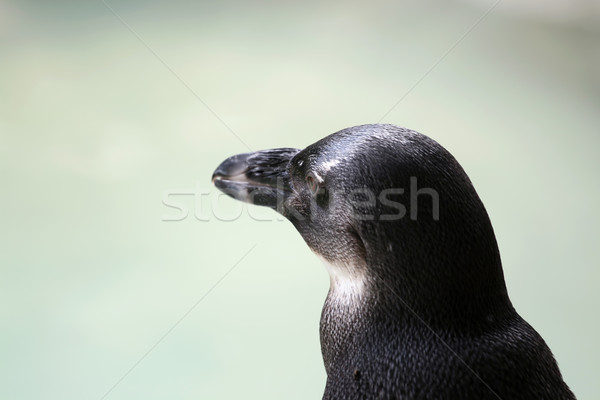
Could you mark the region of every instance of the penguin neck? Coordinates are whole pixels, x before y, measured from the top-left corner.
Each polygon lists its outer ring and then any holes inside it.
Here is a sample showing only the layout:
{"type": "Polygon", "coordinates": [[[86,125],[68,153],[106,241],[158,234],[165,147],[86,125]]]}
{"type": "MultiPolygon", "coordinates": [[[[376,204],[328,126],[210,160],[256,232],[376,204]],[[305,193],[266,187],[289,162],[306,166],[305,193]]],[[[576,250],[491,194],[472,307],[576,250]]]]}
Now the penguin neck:
{"type": "Polygon", "coordinates": [[[325,266],[330,278],[330,287],[328,295],[328,300],[333,304],[338,304],[342,306],[358,307],[362,302],[367,293],[368,285],[365,266],[363,263],[331,262],[320,256],[319,256],[325,266]]]}
{"type": "Polygon", "coordinates": [[[477,323],[491,315],[512,311],[504,279],[500,255],[492,226],[484,207],[471,185],[464,185],[463,189],[470,193],[460,195],[440,192],[440,198],[447,199],[440,207],[442,213],[439,219],[430,218],[425,214],[417,220],[386,221],[366,221],[357,227],[362,245],[362,257],[366,266],[366,275],[364,279],[369,285],[363,292],[376,297],[375,307],[385,307],[401,316],[406,308],[432,324],[438,323],[443,326],[477,323]],[[460,202],[451,199],[468,199],[460,202]],[[396,309],[398,304],[402,305],[401,310],[396,309]]]}
{"type": "Polygon", "coordinates": [[[461,260],[452,259],[448,260],[434,260],[428,265],[426,260],[403,264],[387,264],[371,266],[376,277],[369,279],[370,285],[369,292],[377,294],[378,304],[397,310],[389,305],[401,304],[404,309],[434,323],[438,322],[446,326],[476,322],[487,316],[512,307],[509,300],[501,268],[499,264],[463,264],[461,260]],[[401,276],[395,275],[393,280],[389,278],[389,270],[400,270],[404,272],[401,276]]]}
{"type": "Polygon", "coordinates": [[[455,249],[453,253],[449,250],[445,253],[448,257],[440,258],[423,256],[429,249],[413,252],[403,251],[401,245],[384,244],[386,251],[382,248],[366,248],[366,260],[358,259],[348,262],[331,262],[322,258],[330,278],[330,287],[323,311],[322,329],[352,329],[353,322],[346,328],[339,326],[347,321],[364,320],[373,315],[385,315],[388,322],[406,327],[417,320],[444,329],[468,328],[478,324],[485,325],[489,319],[501,319],[514,313],[505,285],[499,253],[494,239],[490,248],[455,249]]]}
{"type": "Polygon", "coordinates": [[[468,334],[488,329],[491,323],[503,323],[515,314],[502,282],[501,286],[495,282],[490,285],[483,283],[480,288],[465,287],[463,292],[459,287],[443,285],[432,285],[425,282],[418,284],[408,281],[394,281],[363,270],[363,265],[325,263],[330,276],[330,288],[322,311],[320,325],[320,338],[323,357],[328,374],[343,366],[347,366],[363,354],[385,351],[391,337],[401,337],[407,340],[419,340],[431,330],[443,336],[468,334]]]}

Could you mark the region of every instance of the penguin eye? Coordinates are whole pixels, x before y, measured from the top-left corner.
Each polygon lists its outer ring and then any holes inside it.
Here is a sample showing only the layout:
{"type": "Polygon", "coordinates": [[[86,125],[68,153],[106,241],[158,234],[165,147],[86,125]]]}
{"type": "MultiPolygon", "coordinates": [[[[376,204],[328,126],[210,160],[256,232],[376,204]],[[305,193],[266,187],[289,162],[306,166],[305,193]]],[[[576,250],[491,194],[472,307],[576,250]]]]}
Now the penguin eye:
{"type": "Polygon", "coordinates": [[[306,183],[308,187],[309,190],[313,196],[316,196],[319,192],[322,186],[323,182],[322,178],[315,173],[313,172],[309,172],[306,178],[306,183]]]}

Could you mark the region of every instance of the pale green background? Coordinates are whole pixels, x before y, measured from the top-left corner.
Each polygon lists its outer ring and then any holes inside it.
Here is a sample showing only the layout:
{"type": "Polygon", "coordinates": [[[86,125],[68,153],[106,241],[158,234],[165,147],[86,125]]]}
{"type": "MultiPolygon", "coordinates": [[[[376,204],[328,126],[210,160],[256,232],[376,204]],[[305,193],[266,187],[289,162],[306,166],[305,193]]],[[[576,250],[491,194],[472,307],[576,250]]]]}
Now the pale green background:
{"type": "MultiPolygon", "coordinates": [[[[268,210],[247,207],[218,195],[209,182],[211,173],[222,159],[248,149],[174,76],[169,67],[252,149],[286,146],[303,147],[328,134],[351,125],[376,122],[457,42],[491,5],[492,1],[295,3],[289,2],[109,2],[112,8],[167,65],[168,69],[101,1],[0,1],[0,169],[1,195],[0,308],[0,399],[99,399],[256,243],[256,247],[104,398],[109,399],[318,399],[326,383],[318,339],[318,319],[328,285],[327,273],[288,222],[253,220],[276,217],[268,210]],[[178,213],[161,202],[166,193],[197,190],[211,193],[200,197],[180,196],[177,200],[190,210],[187,220],[164,223],[178,213]]],[[[491,216],[500,246],[509,291],[516,308],[548,341],[568,382],[580,399],[596,399],[600,390],[598,296],[600,253],[599,225],[600,61],[598,5],[583,1],[504,1],[455,47],[384,120],[427,133],[450,150],[469,173],[491,216]]]]}

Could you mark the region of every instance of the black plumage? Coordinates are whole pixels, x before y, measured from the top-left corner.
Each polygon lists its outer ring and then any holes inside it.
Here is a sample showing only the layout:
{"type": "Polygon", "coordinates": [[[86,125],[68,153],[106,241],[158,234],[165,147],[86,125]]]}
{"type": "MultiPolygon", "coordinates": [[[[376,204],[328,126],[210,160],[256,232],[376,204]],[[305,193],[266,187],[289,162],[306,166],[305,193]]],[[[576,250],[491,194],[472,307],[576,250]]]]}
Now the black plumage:
{"type": "Polygon", "coordinates": [[[277,149],[234,156],[222,163],[212,176],[216,186],[237,199],[274,208],[290,220],[312,250],[325,260],[331,279],[331,286],[323,309],[320,327],[322,353],[328,378],[323,399],[575,399],[564,382],[552,353],[541,337],[513,308],[506,290],[497,243],[487,212],[463,169],[450,153],[432,139],[413,131],[392,125],[377,124],[352,127],[333,134],[304,149],[277,149]]]}

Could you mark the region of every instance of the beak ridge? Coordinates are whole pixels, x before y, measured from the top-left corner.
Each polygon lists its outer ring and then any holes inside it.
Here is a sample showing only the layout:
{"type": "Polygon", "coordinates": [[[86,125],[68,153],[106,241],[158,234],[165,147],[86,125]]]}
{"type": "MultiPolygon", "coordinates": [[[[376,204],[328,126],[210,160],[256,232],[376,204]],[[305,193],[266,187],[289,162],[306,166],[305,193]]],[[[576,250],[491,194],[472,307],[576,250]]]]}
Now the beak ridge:
{"type": "Polygon", "coordinates": [[[290,160],[301,150],[289,148],[279,148],[235,155],[226,159],[217,167],[212,176],[212,182],[219,190],[236,199],[256,205],[266,206],[277,209],[280,201],[289,195],[291,188],[289,182],[288,167],[290,160]]]}

